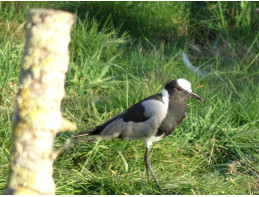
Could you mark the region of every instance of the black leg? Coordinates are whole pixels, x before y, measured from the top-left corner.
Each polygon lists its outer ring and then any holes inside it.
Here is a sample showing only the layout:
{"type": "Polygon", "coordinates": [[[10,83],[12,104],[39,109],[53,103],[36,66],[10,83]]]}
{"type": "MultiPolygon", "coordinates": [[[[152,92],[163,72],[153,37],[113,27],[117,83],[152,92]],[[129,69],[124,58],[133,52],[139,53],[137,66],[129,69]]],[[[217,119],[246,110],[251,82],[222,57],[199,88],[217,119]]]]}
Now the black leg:
{"type": "Polygon", "coordinates": [[[149,182],[149,171],[150,171],[153,178],[156,184],[161,191],[162,191],[158,183],[158,181],[156,177],[155,176],[150,163],[149,158],[149,149],[147,146],[145,156],[144,158],[146,166],[147,174],[147,178],[149,182]]]}
{"type": "Polygon", "coordinates": [[[146,148],[146,152],[144,158],[145,163],[146,167],[147,179],[149,183],[149,168],[150,164],[148,156],[149,154],[149,150],[150,149],[146,148]]]}

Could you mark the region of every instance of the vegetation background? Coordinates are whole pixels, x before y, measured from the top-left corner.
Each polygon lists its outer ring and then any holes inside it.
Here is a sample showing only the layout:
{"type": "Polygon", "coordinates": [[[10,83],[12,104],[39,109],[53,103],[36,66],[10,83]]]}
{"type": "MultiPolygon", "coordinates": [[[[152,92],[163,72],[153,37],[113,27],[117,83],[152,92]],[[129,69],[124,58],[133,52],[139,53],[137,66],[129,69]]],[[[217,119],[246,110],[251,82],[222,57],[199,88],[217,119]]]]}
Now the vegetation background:
{"type": "MultiPolygon", "coordinates": [[[[151,156],[152,166],[166,194],[259,194],[259,148],[259,74],[258,57],[259,17],[254,10],[259,7],[259,2],[245,2],[0,2],[0,161],[0,191],[5,187],[8,174],[8,161],[10,154],[11,128],[11,119],[15,104],[15,95],[17,91],[19,69],[25,41],[25,30],[26,12],[28,8],[37,7],[66,10],[77,14],[77,21],[73,28],[70,49],[70,65],[66,80],[66,95],[62,104],[62,111],[66,117],[77,123],[79,132],[97,125],[149,95],[160,92],[166,82],[178,78],[188,79],[192,84],[192,89],[205,99],[202,103],[193,100],[189,101],[189,114],[181,124],[168,137],[153,145],[151,156]],[[184,51],[193,65],[207,74],[198,76],[188,70],[180,57],[184,51]]],[[[54,175],[57,187],[57,194],[160,194],[153,182],[147,183],[143,157],[145,149],[141,141],[131,141],[112,140],[96,143],[81,143],[59,156],[54,165],[54,175]]],[[[57,136],[55,146],[59,147],[67,139],[71,137],[71,133],[63,133],[57,136]]]]}

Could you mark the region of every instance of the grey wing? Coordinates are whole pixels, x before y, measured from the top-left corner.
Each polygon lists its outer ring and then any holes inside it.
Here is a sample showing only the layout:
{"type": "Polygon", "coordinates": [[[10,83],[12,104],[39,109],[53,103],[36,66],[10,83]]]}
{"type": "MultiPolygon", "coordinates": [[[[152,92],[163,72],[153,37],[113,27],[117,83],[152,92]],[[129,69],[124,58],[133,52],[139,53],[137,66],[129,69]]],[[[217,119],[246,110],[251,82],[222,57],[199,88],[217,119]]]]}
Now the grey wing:
{"type": "Polygon", "coordinates": [[[136,123],[141,122],[143,122],[149,119],[153,114],[150,114],[146,113],[148,109],[148,108],[152,108],[152,101],[150,106],[146,105],[145,104],[146,101],[155,100],[161,101],[162,103],[162,99],[161,94],[156,94],[158,95],[153,95],[137,103],[131,107],[125,112],[127,113],[122,114],[121,118],[123,118],[123,121],[126,122],[132,121],[136,123]]]}
{"type": "Polygon", "coordinates": [[[119,137],[125,139],[138,139],[150,137],[156,133],[161,123],[165,117],[167,112],[167,109],[162,101],[158,99],[153,99],[153,97],[149,97],[149,98],[142,101],[134,105],[118,117],[104,128],[100,135],[106,139],[119,137]]]}

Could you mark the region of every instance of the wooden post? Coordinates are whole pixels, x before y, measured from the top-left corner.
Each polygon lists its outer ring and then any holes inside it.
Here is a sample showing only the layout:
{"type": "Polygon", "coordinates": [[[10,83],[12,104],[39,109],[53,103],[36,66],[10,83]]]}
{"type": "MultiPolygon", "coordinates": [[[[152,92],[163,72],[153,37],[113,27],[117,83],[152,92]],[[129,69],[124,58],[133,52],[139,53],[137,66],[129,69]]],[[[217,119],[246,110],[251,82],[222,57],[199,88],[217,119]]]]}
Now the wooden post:
{"type": "Polygon", "coordinates": [[[20,70],[19,83],[19,88],[16,99],[16,108],[13,116],[12,141],[11,154],[9,166],[9,175],[6,189],[2,194],[43,194],[48,195],[55,194],[55,184],[52,176],[53,172],[52,165],[58,153],[53,147],[55,136],[59,131],[76,130],[76,124],[62,118],[60,107],[62,99],[64,95],[64,86],[65,74],[68,68],[69,58],[68,46],[70,41],[70,33],[75,16],[70,13],[62,11],[42,9],[30,9],[28,12],[28,17],[26,25],[26,42],[20,70]]]}

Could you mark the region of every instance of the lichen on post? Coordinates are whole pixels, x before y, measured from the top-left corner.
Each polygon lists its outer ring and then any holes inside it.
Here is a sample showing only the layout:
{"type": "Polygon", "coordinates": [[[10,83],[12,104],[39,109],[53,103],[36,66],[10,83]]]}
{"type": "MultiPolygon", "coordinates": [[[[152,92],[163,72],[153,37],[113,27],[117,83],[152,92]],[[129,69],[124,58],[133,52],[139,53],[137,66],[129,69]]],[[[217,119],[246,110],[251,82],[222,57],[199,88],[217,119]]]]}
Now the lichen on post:
{"type": "Polygon", "coordinates": [[[19,88],[16,99],[17,105],[13,116],[12,141],[11,154],[9,166],[9,174],[7,186],[3,194],[43,194],[48,195],[55,194],[55,184],[52,176],[53,174],[52,166],[55,159],[54,142],[55,136],[59,131],[72,130],[76,130],[76,125],[69,121],[62,118],[60,107],[61,107],[61,101],[64,95],[64,86],[65,74],[68,70],[70,33],[74,20],[74,15],[70,13],[62,11],[42,9],[30,9],[28,12],[28,17],[26,25],[26,42],[20,70],[19,83],[19,88]]]}

